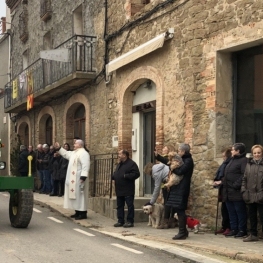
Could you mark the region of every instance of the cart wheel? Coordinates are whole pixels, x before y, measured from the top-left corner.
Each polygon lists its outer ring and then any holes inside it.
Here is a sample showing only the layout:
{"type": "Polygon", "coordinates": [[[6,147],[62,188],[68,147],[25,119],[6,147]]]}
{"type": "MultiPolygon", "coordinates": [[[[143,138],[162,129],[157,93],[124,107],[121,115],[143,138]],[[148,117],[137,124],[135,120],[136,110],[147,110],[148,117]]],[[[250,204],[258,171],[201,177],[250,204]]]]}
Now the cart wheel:
{"type": "Polygon", "coordinates": [[[32,216],[33,208],[33,192],[32,190],[28,190],[22,189],[24,190],[15,190],[12,195],[11,193],[9,204],[9,215],[10,221],[12,226],[16,228],[26,228],[30,222],[32,216]]]}

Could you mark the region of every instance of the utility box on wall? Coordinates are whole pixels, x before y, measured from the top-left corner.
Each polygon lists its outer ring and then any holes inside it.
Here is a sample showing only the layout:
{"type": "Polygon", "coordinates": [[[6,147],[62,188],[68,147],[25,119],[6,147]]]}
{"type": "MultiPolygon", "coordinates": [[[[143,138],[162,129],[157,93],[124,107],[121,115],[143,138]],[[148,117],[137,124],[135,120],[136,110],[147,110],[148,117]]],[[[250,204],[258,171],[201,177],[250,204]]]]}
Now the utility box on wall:
{"type": "Polygon", "coordinates": [[[112,139],[112,147],[118,147],[118,136],[113,136],[112,139]]]}

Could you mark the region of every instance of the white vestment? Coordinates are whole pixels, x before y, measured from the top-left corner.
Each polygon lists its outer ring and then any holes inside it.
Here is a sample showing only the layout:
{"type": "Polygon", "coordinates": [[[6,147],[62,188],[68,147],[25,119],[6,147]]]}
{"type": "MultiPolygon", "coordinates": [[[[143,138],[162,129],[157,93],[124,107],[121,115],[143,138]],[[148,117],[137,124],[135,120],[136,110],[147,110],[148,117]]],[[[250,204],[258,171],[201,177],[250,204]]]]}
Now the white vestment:
{"type": "Polygon", "coordinates": [[[90,167],[90,156],[88,152],[83,148],[79,148],[73,151],[67,151],[60,147],[59,154],[64,158],[69,160],[65,183],[64,202],[64,208],[77,210],[80,211],[87,211],[87,207],[88,189],[89,185],[88,180],[88,175],[90,167]],[[85,184],[84,192],[81,192],[80,187],[80,176],[86,177],[85,184]]]}

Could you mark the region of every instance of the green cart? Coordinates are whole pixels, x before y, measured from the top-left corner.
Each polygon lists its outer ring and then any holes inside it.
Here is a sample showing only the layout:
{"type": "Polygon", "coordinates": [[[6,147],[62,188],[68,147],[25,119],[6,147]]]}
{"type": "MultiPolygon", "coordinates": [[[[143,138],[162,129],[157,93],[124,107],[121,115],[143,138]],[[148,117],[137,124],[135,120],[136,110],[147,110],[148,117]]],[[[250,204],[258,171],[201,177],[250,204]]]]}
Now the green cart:
{"type": "MultiPolygon", "coordinates": [[[[32,176],[30,177],[2,176],[0,176],[0,192],[10,192],[9,209],[9,215],[10,221],[12,226],[16,228],[26,228],[29,224],[31,220],[33,211],[34,198],[33,195],[34,179],[32,176]]],[[[4,162],[0,162],[0,170],[4,170],[6,165],[4,162]]]]}

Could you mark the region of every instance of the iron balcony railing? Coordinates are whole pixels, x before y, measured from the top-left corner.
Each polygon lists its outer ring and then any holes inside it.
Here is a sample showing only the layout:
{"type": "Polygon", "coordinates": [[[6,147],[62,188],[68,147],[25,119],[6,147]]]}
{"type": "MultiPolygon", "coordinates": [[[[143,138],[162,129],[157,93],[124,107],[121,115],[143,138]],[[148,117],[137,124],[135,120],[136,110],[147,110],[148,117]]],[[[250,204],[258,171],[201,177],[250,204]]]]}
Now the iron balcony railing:
{"type": "Polygon", "coordinates": [[[90,195],[93,197],[107,196],[112,199],[113,192],[112,175],[115,170],[118,159],[118,155],[119,154],[115,153],[113,154],[91,155],[91,162],[89,178],[89,185],[90,195]]]}
{"type": "Polygon", "coordinates": [[[63,62],[39,59],[32,64],[20,73],[10,82],[5,85],[5,98],[4,105],[5,109],[10,107],[20,102],[20,103],[31,93],[35,93],[63,78],[75,72],[89,73],[96,72],[94,65],[94,57],[96,37],[92,36],[75,35],[55,48],[57,49],[68,49],[69,55],[69,62],[63,62]],[[32,83],[32,90],[29,90],[30,86],[30,80],[32,83]]]}

